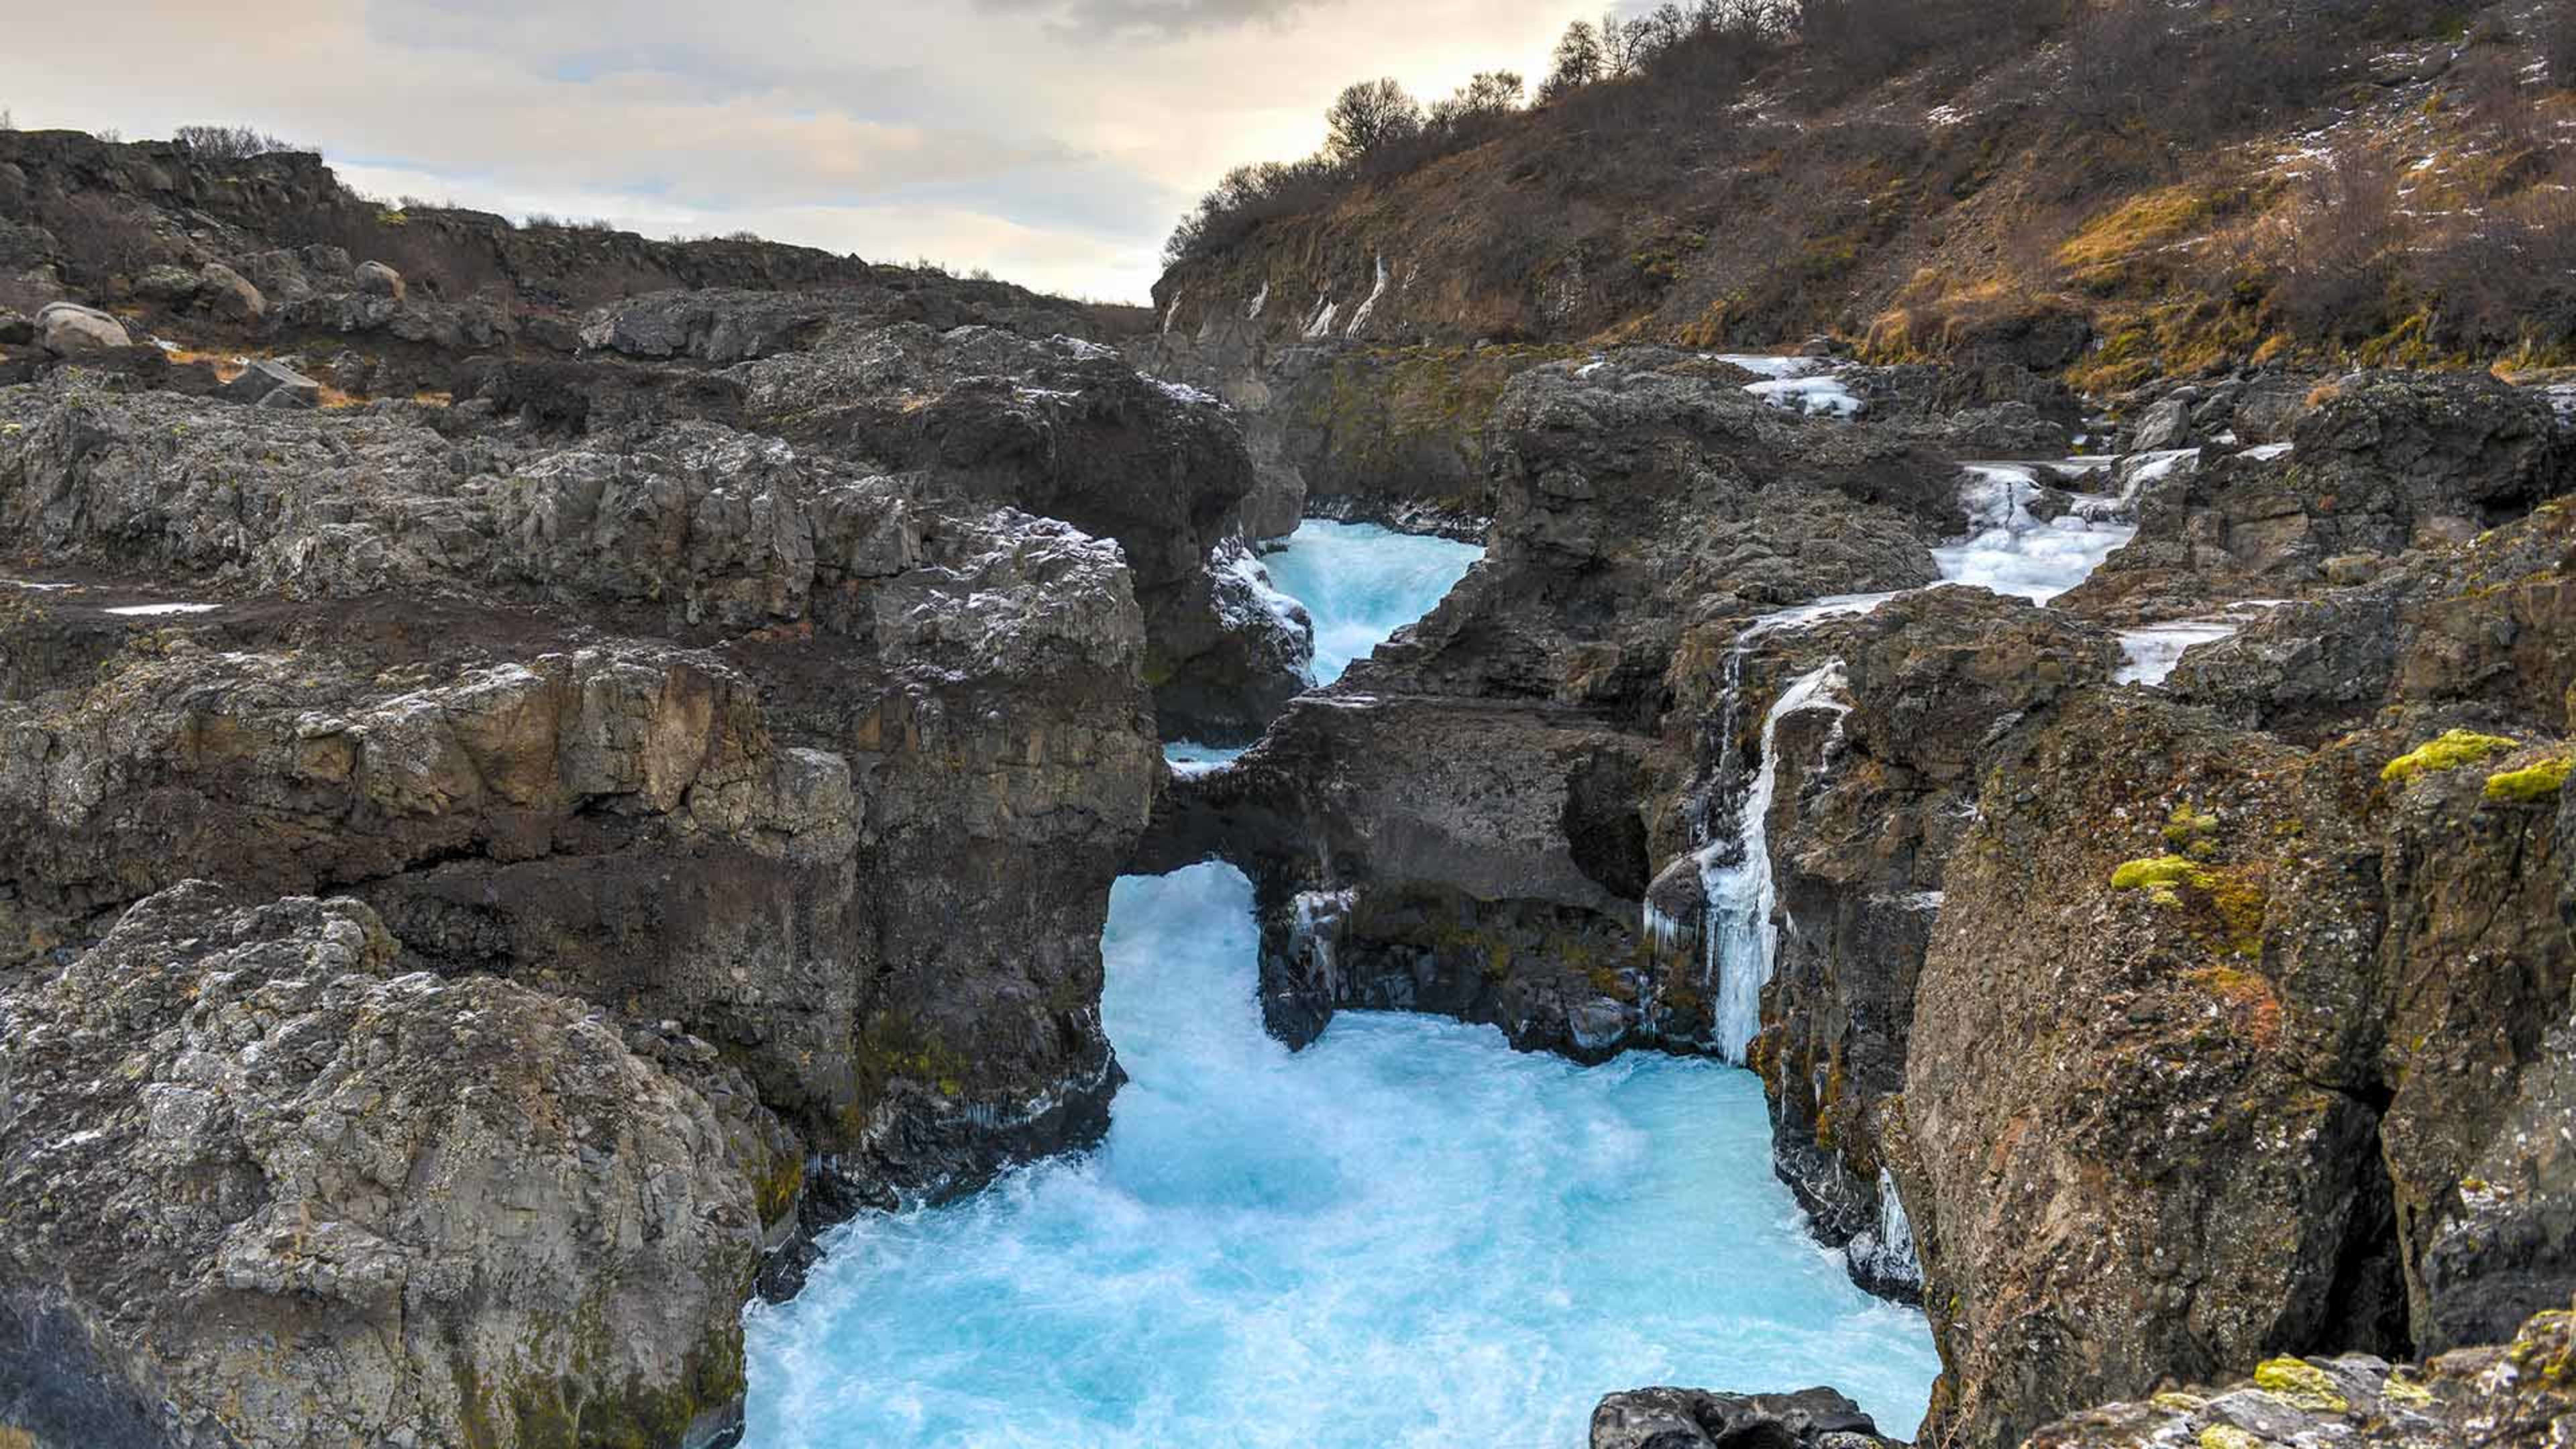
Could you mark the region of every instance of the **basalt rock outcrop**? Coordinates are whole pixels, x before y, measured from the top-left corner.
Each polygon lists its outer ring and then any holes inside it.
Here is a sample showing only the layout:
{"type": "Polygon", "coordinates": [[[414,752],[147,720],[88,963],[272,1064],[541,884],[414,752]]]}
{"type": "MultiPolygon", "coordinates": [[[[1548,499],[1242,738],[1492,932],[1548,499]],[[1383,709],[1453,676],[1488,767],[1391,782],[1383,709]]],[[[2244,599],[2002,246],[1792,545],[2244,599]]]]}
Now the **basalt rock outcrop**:
{"type": "Polygon", "coordinates": [[[2470,539],[2576,486],[2576,457],[2543,395],[2486,378],[2384,372],[2359,374],[2320,387],[2291,427],[2286,446],[2182,460],[2140,491],[2139,538],[2066,600],[2066,607],[2097,615],[2171,616],[2231,599],[2280,596],[2311,585],[2359,582],[2414,547],[2470,539]]]}
{"type": "Polygon", "coordinates": [[[1871,1449],[1896,1443],[1878,1434],[1875,1422],[1852,1402],[1830,1389],[1812,1389],[1795,1394],[1741,1395],[1672,1389],[1649,1389],[1608,1396],[1596,1409],[1590,1426],[1590,1449],[1722,1449],[1726,1446],[1777,1446],[1781,1449],[1871,1449]]]}
{"type": "Polygon", "coordinates": [[[2414,749],[2442,720],[2421,708],[2311,750],[2173,705],[2099,694],[2020,734],[1989,763],[1975,825],[1950,856],[1944,906],[1921,977],[1903,1101],[1914,1150],[1899,1166],[1949,1374],[1929,1432],[1938,1443],[2009,1444],[2051,1414],[2150,1385],[2162,1374],[2209,1378],[2275,1353],[2356,1350],[2388,1354],[2488,1341],[2572,1286],[2554,1143],[2523,1125],[2563,1068],[2549,1034],[2576,1013],[2563,712],[2467,752],[2414,749]],[[2498,1219],[2479,1219],[2496,1201],[2480,1171],[2517,1185],[2498,1219]]]}
{"type": "Polygon", "coordinates": [[[2213,1449],[2248,1449],[2267,1444],[2347,1444],[2362,1449],[2429,1444],[2494,1446],[2498,1449],[2534,1449],[2562,1441],[2576,1414],[2576,1313],[2558,1309],[2535,1315],[2518,1330],[2486,1346],[2446,1353],[2417,1368],[2362,1355],[2266,1361],[2246,1379],[2218,1387],[2167,1390],[2148,1400],[2089,1409],[2042,1427],[2027,1440],[2032,1449],[2134,1449],[2190,1442],[2213,1449]]]}
{"type": "MultiPolygon", "coordinates": [[[[801,1257],[763,1254],[857,1206],[967,1191],[1009,1164],[1092,1140],[1119,1079],[1097,1012],[1108,885],[1146,818],[1158,765],[1142,617],[1120,548],[1065,525],[702,420],[580,434],[408,402],[304,412],[249,408],[63,372],[0,393],[0,546],[17,562],[0,621],[2,1011],[57,1011],[38,993],[126,922],[213,911],[194,879],[241,903],[338,895],[371,930],[370,971],[404,983],[386,1008],[470,1015],[495,1043],[581,1031],[642,1056],[555,1068],[549,1051],[525,1051],[513,1112],[596,1090],[660,1112],[648,1158],[618,1116],[555,1119],[540,1133],[410,1127],[400,1149],[463,1181],[543,1179],[426,1225],[390,1147],[309,1192],[279,1179],[300,1158],[251,1156],[222,1170],[241,1209],[203,1232],[349,1245],[385,1282],[307,1303],[197,1296],[180,1244],[106,1283],[67,1266],[86,1238],[20,1239],[9,1308],[45,1355],[82,1343],[24,1421],[69,1443],[126,1410],[191,1415],[188,1442],[551,1442],[629,1436],[667,1443],[721,1421],[740,1394],[739,1304],[765,1263],[772,1288],[792,1286],[801,1257]],[[279,1401],[273,1385],[333,1375],[195,1337],[221,1323],[317,1345],[365,1339],[341,1398],[279,1401]],[[526,1205],[549,1235],[601,1223],[536,1270],[474,1245],[526,1205]],[[555,1142],[606,1185],[592,1194],[527,1156],[555,1142]],[[696,1176],[648,1190],[614,1176],[668,1158],[696,1176]],[[459,1263],[480,1258],[507,1279],[480,1286],[459,1263]],[[405,1311],[403,1253],[425,1262],[405,1311]],[[404,1323],[449,1345],[401,1345],[404,1323]]],[[[0,1123],[0,1158],[36,1163],[86,1124],[18,1115],[0,1123]]],[[[107,1013],[84,1027],[91,1056],[162,1052],[152,1019],[107,1013]]],[[[295,1040],[379,1008],[318,976],[275,1009],[326,1013],[295,1040]]],[[[101,1137],[94,1172],[193,1200],[149,1173],[135,1135],[101,1137]]],[[[245,1257],[245,1293],[296,1296],[339,1267],[267,1270],[245,1257]]],[[[415,1090],[454,1092],[477,1068],[424,1046],[415,1090]]]]}
{"type": "Polygon", "coordinates": [[[1840,659],[1844,712],[1818,728],[1785,720],[1766,767],[1778,773],[1769,839],[1783,922],[1755,1060],[1773,1107],[1777,1164],[1829,1246],[1853,1246],[1849,1262],[1865,1286],[1903,1298],[1920,1294],[1911,1243],[1888,1241],[1903,1230],[1893,1171],[1908,1149],[1901,1105],[1921,967],[1945,898],[1945,866],[1973,819],[1982,755],[1994,733],[2044,715],[2061,700],[2110,681],[2120,656],[2110,636],[2062,614],[1977,589],[1949,587],[1898,598],[1856,621],[1822,625],[1774,645],[1805,662],[1840,659]]]}
{"type": "Polygon", "coordinates": [[[1501,1026],[1515,1043],[1595,1061],[1631,1046],[1709,1050],[1710,1005],[1698,962],[1641,929],[1660,841],[1681,834],[1668,806],[1692,766],[1658,731],[1669,704],[1665,676],[1694,629],[1729,638],[1745,618],[1825,592],[1900,588],[1936,577],[1929,547],[1958,517],[1954,467],[1913,440],[1789,415],[1744,392],[1742,370],[1680,354],[1644,350],[1523,371],[1502,394],[1487,443],[1496,516],[1488,556],[1434,613],[1325,692],[1296,705],[1238,767],[1174,784],[1149,842],[1148,864],[1228,854],[1255,877],[1264,920],[1264,999],[1274,1031],[1302,1043],[1344,1005],[1431,1010],[1501,1026]]]}
{"type": "Polygon", "coordinates": [[[1232,744],[1250,740],[1304,684],[1301,671],[1312,642],[1261,604],[1239,571],[1217,566],[1222,547],[1253,533],[1244,510],[1257,504],[1257,473],[1234,415],[1206,393],[1142,378],[1105,348],[1064,336],[1034,341],[995,328],[932,329],[847,316],[828,321],[806,347],[735,368],[750,426],[842,455],[884,460],[947,494],[1066,520],[1123,546],[1152,646],[1147,665],[1166,737],[1232,744]]]}
{"type": "Polygon", "coordinates": [[[704,1443],[731,1425],[744,1384],[737,1311],[772,1227],[791,1221],[804,1161],[798,1145],[706,1042],[622,1027],[608,1012],[499,980],[403,972],[399,946],[364,905],[296,898],[245,908],[205,883],[185,883],[136,904],[93,949],[19,973],[0,996],[0,1088],[11,1106],[1,1135],[0,1418],[42,1442],[101,1446],[491,1443],[704,1443]]]}

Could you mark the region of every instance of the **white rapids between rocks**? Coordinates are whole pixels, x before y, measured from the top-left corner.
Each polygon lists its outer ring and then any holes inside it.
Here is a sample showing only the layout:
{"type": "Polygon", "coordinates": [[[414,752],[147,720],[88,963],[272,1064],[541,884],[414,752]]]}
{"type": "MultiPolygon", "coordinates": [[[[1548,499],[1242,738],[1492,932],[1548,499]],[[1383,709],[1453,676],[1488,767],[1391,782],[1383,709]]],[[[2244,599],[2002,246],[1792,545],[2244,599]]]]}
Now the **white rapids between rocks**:
{"type": "MultiPolygon", "coordinates": [[[[1028,1168],[960,1206],[864,1218],[838,1230],[800,1300],[750,1312],[750,1444],[758,1449],[891,1449],[895,1446],[1276,1446],[1280,1449],[1445,1449],[1464,1444],[1577,1449],[1602,1394],[1661,1382],[1758,1391],[1836,1384],[1900,1435],[1919,1421],[1937,1365],[1922,1315],[1866,1297],[1812,1240],[1770,1166],[1770,1129],[1759,1081],[1713,1063],[1634,1054],[1597,1069],[1510,1051],[1496,1030],[1419,1017],[1344,1012],[1316,1045],[1294,1056],[1262,1032],[1256,998],[1258,948],[1249,882],[1228,866],[1118,883],[1105,936],[1104,1022],[1130,1076],[1097,1152],[1028,1168]]],[[[1315,615],[1321,681],[1433,606],[1464,571],[1463,545],[1312,524],[1268,572],[1315,615]]],[[[1183,750],[1211,768],[1228,752],[1183,750]]]]}

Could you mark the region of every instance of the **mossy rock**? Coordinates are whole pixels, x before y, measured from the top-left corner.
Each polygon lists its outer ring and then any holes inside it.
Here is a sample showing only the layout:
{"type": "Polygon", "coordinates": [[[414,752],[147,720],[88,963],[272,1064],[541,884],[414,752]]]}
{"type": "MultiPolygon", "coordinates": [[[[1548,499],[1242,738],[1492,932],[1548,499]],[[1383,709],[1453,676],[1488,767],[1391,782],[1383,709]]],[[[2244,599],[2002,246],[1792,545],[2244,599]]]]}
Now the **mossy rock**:
{"type": "Polygon", "coordinates": [[[2489,802],[2513,804],[2539,804],[2554,800],[2559,796],[2576,762],[2576,758],[2561,757],[2542,761],[2523,769],[2489,775],[2483,793],[2489,802]]]}
{"type": "Polygon", "coordinates": [[[2334,1379],[2324,1371],[2300,1359],[2281,1358],[2266,1362],[2256,1370],[2254,1381],[2258,1387],[2304,1410],[2322,1413],[2344,1413],[2350,1408],[2349,1402],[2338,1392],[2334,1379]]]}
{"type": "Polygon", "coordinates": [[[2381,778],[2386,783],[2403,785],[2429,773],[2444,772],[2482,763],[2495,756],[2519,748],[2519,742],[2504,737],[2480,734],[2464,730],[2452,730],[2439,738],[2391,761],[2384,767],[2381,778]]]}

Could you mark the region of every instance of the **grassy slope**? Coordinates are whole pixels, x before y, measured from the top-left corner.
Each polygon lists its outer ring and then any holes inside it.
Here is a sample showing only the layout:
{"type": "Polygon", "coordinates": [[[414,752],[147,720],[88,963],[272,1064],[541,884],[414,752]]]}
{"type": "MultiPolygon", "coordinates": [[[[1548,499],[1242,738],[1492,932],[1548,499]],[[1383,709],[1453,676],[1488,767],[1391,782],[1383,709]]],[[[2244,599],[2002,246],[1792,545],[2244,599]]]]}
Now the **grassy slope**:
{"type": "MultiPolygon", "coordinates": [[[[1652,80],[1613,83],[1523,116],[1493,140],[1400,177],[1360,184],[1319,209],[1266,222],[1239,245],[1174,268],[1156,294],[1176,328],[1270,290],[1264,318],[1277,332],[1299,331],[1329,296],[1342,333],[1383,255],[1395,281],[1358,336],[1382,341],[1629,340],[1757,347],[1830,331],[1886,361],[1986,351],[2061,372],[2095,391],[2257,359],[2539,366],[2576,359],[2565,259],[2527,257],[2528,232],[2487,234],[2500,217],[2562,237],[2576,232],[2576,99],[2534,49],[2543,4],[2508,3],[2441,17],[2416,36],[2341,35],[2332,80],[2297,106],[2215,122],[2159,112],[2155,95],[2127,116],[2084,115],[2088,62],[2063,37],[1983,55],[1970,46],[1823,102],[1814,59],[1791,50],[1738,91],[1715,96],[1652,80]]],[[[2182,5],[2188,23],[2227,24],[2223,7],[2182,5]]]]}

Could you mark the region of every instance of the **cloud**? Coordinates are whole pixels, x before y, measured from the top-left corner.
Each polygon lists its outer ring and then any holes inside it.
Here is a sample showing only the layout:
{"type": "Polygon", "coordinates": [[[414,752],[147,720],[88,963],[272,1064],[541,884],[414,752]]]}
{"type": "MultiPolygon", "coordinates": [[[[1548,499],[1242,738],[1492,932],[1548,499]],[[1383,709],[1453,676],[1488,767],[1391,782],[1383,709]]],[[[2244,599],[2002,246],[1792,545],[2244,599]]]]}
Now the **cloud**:
{"type": "Polygon", "coordinates": [[[1002,14],[1040,14],[1053,30],[1070,38],[1106,43],[1143,36],[1175,36],[1235,28],[1258,23],[1282,27],[1301,11],[1319,8],[1332,0],[976,0],[980,8],[1002,14]]]}
{"type": "Polygon", "coordinates": [[[1336,0],[977,0],[965,5],[786,0],[276,0],[259,26],[183,0],[96,0],[89,5],[29,7],[11,22],[13,52],[46,58],[9,76],[0,99],[23,125],[111,126],[140,137],[199,122],[241,122],[319,145],[355,186],[516,214],[599,215],[653,234],[752,231],[877,258],[931,257],[1042,287],[1141,302],[1155,277],[1161,241],[1185,205],[1232,164],[1311,151],[1324,105],[1349,79],[1390,73],[1430,95],[1494,64],[1531,68],[1577,5],[1560,0],[1414,0],[1399,8],[1336,0]]]}

